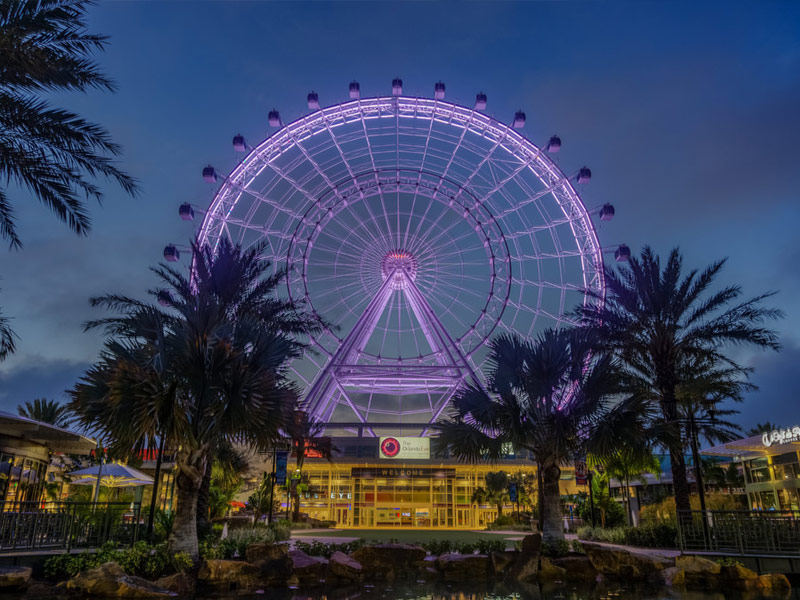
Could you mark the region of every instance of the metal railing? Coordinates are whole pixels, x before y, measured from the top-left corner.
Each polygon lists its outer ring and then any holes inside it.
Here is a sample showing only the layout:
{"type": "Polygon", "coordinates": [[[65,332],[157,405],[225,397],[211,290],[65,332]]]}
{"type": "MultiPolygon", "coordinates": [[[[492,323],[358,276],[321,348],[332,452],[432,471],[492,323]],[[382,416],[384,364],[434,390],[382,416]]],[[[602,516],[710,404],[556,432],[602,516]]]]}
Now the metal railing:
{"type": "Polygon", "coordinates": [[[121,544],[132,544],[138,539],[141,516],[141,503],[103,502],[20,502],[4,505],[0,514],[0,553],[35,550],[68,550],[75,548],[97,547],[109,541],[121,544]]]}
{"type": "Polygon", "coordinates": [[[678,513],[678,536],[680,551],[685,552],[697,551],[744,555],[800,555],[800,513],[793,511],[716,511],[706,510],[704,516],[703,511],[682,511],[678,513]]]}

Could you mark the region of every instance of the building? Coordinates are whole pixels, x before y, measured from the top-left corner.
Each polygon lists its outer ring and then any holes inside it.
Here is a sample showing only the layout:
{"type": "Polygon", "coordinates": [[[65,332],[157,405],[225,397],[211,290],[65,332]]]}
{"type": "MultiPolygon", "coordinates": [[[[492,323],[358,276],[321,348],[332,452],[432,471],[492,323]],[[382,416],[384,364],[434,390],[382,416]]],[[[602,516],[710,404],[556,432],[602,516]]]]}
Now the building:
{"type": "Polygon", "coordinates": [[[96,447],[96,441],[75,432],[48,424],[5,412],[0,412],[0,505],[3,510],[12,510],[16,503],[38,501],[42,496],[51,454],[56,453],[87,455],[96,447]]]}
{"type": "MultiPolygon", "coordinates": [[[[385,436],[334,438],[335,453],[330,461],[319,457],[307,456],[303,468],[303,490],[301,494],[301,512],[315,519],[334,521],[340,527],[365,528],[481,528],[494,521],[498,515],[497,506],[472,503],[473,494],[477,488],[485,486],[484,477],[488,471],[501,471],[536,481],[536,466],[529,456],[510,453],[507,458],[496,463],[467,464],[448,457],[431,455],[430,438],[385,436]]],[[[562,468],[561,494],[572,494],[586,490],[586,486],[576,487],[573,466],[562,468]]],[[[515,504],[509,503],[504,506],[504,515],[520,508],[515,504]]],[[[271,458],[265,458],[260,469],[271,471],[271,458]]],[[[287,499],[283,491],[282,506],[288,510],[287,499]]],[[[288,468],[291,474],[295,463],[290,458],[288,468]]]]}
{"type": "Polygon", "coordinates": [[[723,444],[701,451],[704,456],[723,456],[742,463],[744,468],[745,486],[749,507],[753,510],[783,510],[800,511],[800,454],[800,425],[785,429],[779,429],[723,444]]]}

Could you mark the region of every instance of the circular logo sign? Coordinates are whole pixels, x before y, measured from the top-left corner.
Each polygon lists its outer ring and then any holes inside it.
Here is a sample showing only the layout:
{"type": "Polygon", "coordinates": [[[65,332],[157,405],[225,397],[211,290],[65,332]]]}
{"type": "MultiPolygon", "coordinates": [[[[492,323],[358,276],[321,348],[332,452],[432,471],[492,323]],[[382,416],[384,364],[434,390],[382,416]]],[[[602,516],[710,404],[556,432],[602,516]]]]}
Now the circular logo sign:
{"type": "Polygon", "coordinates": [[[394,438],[390,437],[383,440],[380,447],[382,453],[386,456],[391,458],[397,456],[400,451],[400,444],[398,440],[394,438]]]}

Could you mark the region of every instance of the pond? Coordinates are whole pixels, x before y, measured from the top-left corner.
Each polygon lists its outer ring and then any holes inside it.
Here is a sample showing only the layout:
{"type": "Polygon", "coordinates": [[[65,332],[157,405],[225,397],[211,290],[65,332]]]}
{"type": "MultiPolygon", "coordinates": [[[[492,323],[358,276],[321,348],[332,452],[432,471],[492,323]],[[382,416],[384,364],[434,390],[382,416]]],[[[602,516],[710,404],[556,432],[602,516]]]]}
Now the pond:
{"type": "MultiPolygon", "coordinates": [[[[261,593],[232,595],[226,598],[284,600],[481,600],[697,600],[756,600],[776,598],[783,600],[800,600],[800,593],[796,590],[789,596],[768,596],[720,590],[702,592],[619,584],[610,582],[589,587],[570,585],[541,585],[520,583],[472,584],[445,583],[425,584],[384,584],[329,588],[320,587],[311,589],[269,589],[261,593]]],[[[217,596],[215,600],[227,600],[217,596]]]]}

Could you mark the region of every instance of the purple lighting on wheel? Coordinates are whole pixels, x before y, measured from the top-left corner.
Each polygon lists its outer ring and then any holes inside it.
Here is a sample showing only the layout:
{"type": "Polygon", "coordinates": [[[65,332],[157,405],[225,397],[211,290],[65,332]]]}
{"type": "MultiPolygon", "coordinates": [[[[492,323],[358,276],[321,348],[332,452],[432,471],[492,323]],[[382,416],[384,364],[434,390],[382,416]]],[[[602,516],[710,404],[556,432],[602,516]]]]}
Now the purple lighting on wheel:
{"type": "Polygon", "coordinates": [[[359,422],[368,432],[370,422],[433,422],[446,410],[455,391],[468,380],[482,384],[489,340],[499,332],[532,337],[546,327],[570,323],[572,307],[588,300],[583,289],[603,296],[602,254],[591,215],[606,221],[606,207],[588,213],[576,189],[582,174],[568,176],[549,158],[561,145],[556,135],[541,149],[517,132],[519,114],[509,126],[485,115],[486,95],[478,93],[474,109],[446,102],[436,84],[433,98],[403,97],[401,80],[393,82],[391,97],[361,98],[358,83],[350,83],[351,100],[314,110],[291,124],[282,124],[276,110],[269,123],[279,129],[249,151],[239,163],[222,181],[199,227],[198,242],[215,248],[223,235],[246,246],[267,241],[265,257],[286,274],[283,297],[304,301],[310,311],[336,323],[337,327],[325,327],[308,340],[312,351],[289,366],[314,416],[326,422],[359,422]]]}

